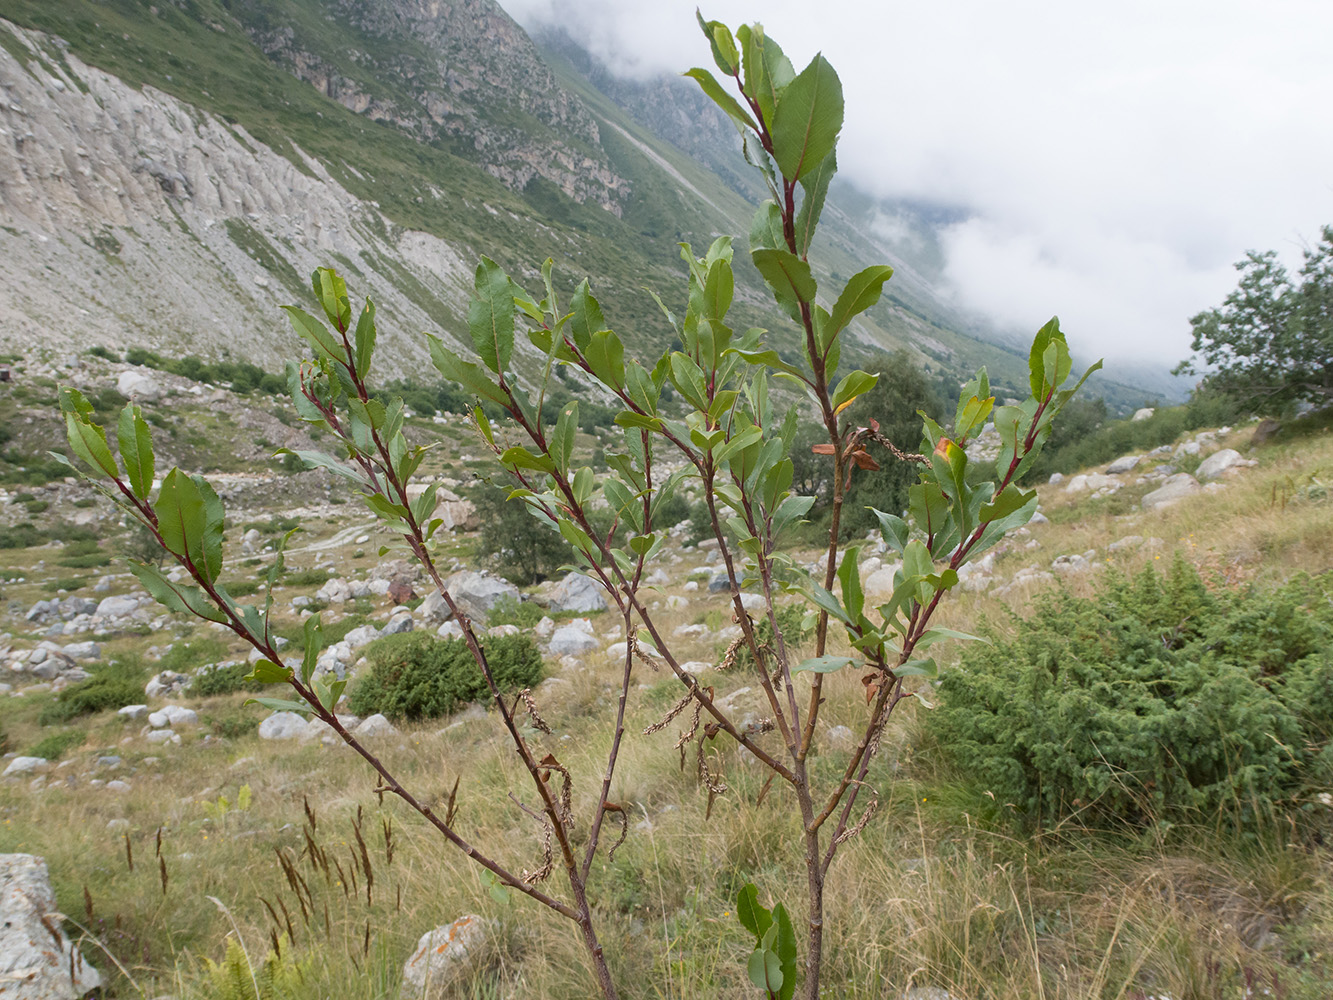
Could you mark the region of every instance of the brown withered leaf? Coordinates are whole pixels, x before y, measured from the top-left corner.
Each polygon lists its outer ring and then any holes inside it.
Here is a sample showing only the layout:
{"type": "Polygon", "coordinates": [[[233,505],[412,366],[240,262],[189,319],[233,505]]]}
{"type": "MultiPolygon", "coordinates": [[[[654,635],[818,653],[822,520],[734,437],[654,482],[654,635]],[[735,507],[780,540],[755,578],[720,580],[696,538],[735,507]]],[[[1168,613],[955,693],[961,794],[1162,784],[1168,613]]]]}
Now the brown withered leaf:
{"type": "Polygon", "coordinates": [[[814,444],[811,449],[813,454],[828,455],[834,455],[836,451],[835,447],[831,444],[827,443],[814,444]]]}
{"type": "Polygon", "coordinates": [[[879,465],[868,452],[863,449],[857,449],[850,456],[859,469],[870,471],[875,471],[880,469],[879,465]]]}

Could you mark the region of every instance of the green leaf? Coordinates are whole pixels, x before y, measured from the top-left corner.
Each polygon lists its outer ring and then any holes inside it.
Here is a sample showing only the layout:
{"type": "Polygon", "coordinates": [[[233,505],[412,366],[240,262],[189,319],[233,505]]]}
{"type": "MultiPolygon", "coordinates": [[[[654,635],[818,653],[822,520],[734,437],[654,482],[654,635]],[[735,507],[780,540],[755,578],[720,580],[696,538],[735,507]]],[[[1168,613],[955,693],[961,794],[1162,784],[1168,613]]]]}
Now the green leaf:
{"type": "Polygon", "coordinates": [[[924,649],[942,639],[949,638],[965,641],[977,641],[991,646],[990,640],[971,634],[943,627],[936,626],[926,631],[917,642],[915,649],[924,649]]]}
{"type": "Polygon", "coordinates": [[[568,470],[572,456],[578,424],[578,402],[574,401],[565,405],[560,412],[554,429],[548,441],[548,454],[556,469],[564,473],[568,470]]]}
{"type": "Polygon", "coordinates": [[[263,697],[249,698],[243,703],[244,705],[257,704],[275,711],[288,712],[294,712],[302,714],[310,714],[313,710],[312,706],[307,703],[292,700],[263,697]]]}
{"type": "Polygon", "coordinates": [[[222,504],[212,487],[201,477],[187,476],[178,469],[172,469],[163,481],[154,509],[157,515],[160,534],[168,549],[175,554],[186,559],[210,583],[216,579],[221,569],[222,560],[221,553],[224,518],[222,504]]]}
{"type": "Polygon", "coordinates": [[[474,284],[477,296],[469,305],[468,324],[473,345],[484,365],[492,372],[502,374],[508,367],[513,350],[515,321],[515,299],[513,282],[498,264],[483,255],[476,269],[474,284]]]}
{"type": "Polygon", "coordinates": [[[833,394],[831,401],[835,414],[839,413],[853,402],[856,398],[872,389],[878,383],[879,375],[857,370],[845,376],[838,384],[833,394]]]}
{"type": "Polygon", "coordinates": [[[736,454],[758,442],[762,439],[762,428],[751,426],[726,441],[715,450],[714,459],[716,463],[720,464],[736,454]]]}
{"type": "Polygon", "coordinates": [[[734,280],[730,262],[722,258],[709,267],[703,293],[703,315],[706,319],[719,321],[723,319],[731,304],[734,290],[734,280]]]}
{"type": "Polygon", "coordinates": [[[367,298],[362,312],[358,320],[355,332],[355,366],[358,379],[364,379],[369,371],[376,343],[377,333],[375,322],[375,308],[373,302],[367,298]]]}
{"type": "Polygon", "coordinates": [[[332,456],[322,452],[301,450],[297,451],[283,448],[277,451],[274,455],[284,455],[291,454],[296,455],[307,469],[323,468],[360,486],[369,486],[368,481],[357,471],[344,463],[339,461],[332,456]]]}
{"type": "Polygon", "coordinates": [[[864,605],[864,596],[861,588],[858,565],[859,559],[859,546],[854,546],[846,550],[837,571],[837,576],[842,588],[842,601],[852,622],[859,621],[864,605]]]}
{"type": "Polygon", "coordinates": [[[741,26],[736,33],[741,49],[745,83],[745,92],[751,96],[758,105],[764,121],[771,124],[779,98],[795,75],[793,67],[776,42],[768,38],[759,24],[752,26],[741,26]]]}
{"type": "Polygon", "coordinates": [[[913,659],[900,666],[894,668],[895,675],[899,677],[918,676],[934,680],[938,675],[938,668],[934,658],[923,658],[921,659],[913,659]]]}
{"type": "Polygon", "coordinates": [[[860,661],[850,657],[834,655],[825,655],[807,659],[792,668],[792,673],[809,672],[821,674],[832,673],[849,666],[857,665],[860,661]]]}
{"type": "Polygon", "coordinates": [[[321,304],[330,322],[341,331],[349,328],[351,317],[351,309],[344,280],[331,268],[319,267],[311,275],[312,287],[316,298],[321,304]]]}
{"type": "Polygon", "coordinates": [[[114,479],[119,475],[119,469],[108,447],[105,430],[91,421],[86,414],[92,408],[76,390],[66,388],[62,394],[62,408],[65,412],[67,438],[73,452],[91,467],[114,479]],[[63,405],[67,399],[71,402],[70,409],[63,405]]]}
{"type": "Polygon", "coordinates": [[[797,949],[795,932],[789,915],[783,903],[777,903],[773,908],[773,917],[778,929],[773,949],[779,959],[782,978],[778,993],[778,1000],[792,1000],[796,986],[797,972],[797,949]]]}
{"type": "Polygon", "coordinates": [[[1047,391],[1061,384],[1070,372],[1070,363],[1064,334],[1060,330],[1058,317],[1053,317],[1038,332],[1034,338],[1029,357],[1030,386],[1033,397],[1039,400],[1044,398],[1047,391]],[[1054,344],[1064,348],[1062,357],[1057,346],[1055,355],[1048,359],[1047,354],[1054,344]],[[1063,375],[1059,370],[1063,365],[1063,375]],[[1052,362],[1048,369],[1048,360],[1052,362]]]}
{"type": "Polygon", "coordinates": [[[335,362],[345,363],[347,359],[345,351],[340,341],[334,337],[322,323],[312,316],[295,306],[283,306],[296,333],[308,342],[317,357],[322,357],[335,362]]]}
{"type": "Polygon", "coordinates": [[[623,345],[617,335],[609,330],[602,330],[593,335],[584,353],[593,374],[606,385],[619,389],[624,385],[625,373],[623,355],[623,345]]]}
{"type": "Polygon", "coordinates": [[[818,53],[811,62],[783,91],[773,115],[770,131],[774,157],[783,175],[790,180],[798,180],[820,164],[833,150],[843,123],[843,98],[840,80],[830,64],[818,53]]]}
{"type": "Polygon", "coordinates": [[[980,510],[979,520],[983,523],[995,521],[1005,517],[1025,506],[1036,497],[1035,491],[1024,491],[1015,484],[1010,483],[1001,493],[990,502],[983,505],[980,510]]]}
{"type": "Polygon", "coordinates": [[[740,68],[740,56],[734,38],[726,25],[718,21],[705,21],[700,12],[696,8],[696,17],[701,29],[709,41],[715,62],[721,72],[729,76],[736,76],[740,68]]]}
{"type": "Polygon", "coordinates": [[[264,684],[281,683],[285,682],[293,676],[292,668],[265,659],[261,659],[255,663],[252,670],[244,679],[264,684]]]}
{"type": "Polygon", "coordinates": [[[760,941],[772,923],[771,913],[757,901],[758,890],[754,884],[746,884],[739,890],[737,900],[737,916],[742,926],[755,936],[756,941],[760,941]]]}
{"type": "Polygon", "coordinates": [[[751,251],[752,260],[772,291],[776,299],[794,318],[799,320],[799,304],[813,302],[817,292],[817,284],[812,275],[809,264],[784,249],[760,249],[751,251]]]}
{"type": "Polygon", "coordinates": [[[837,169],[836,150],[831,152],[816,167],[805,174],[800,181],[804,195],[794,226],[797,254],[806,257],[820,218],[830,182],[837,169]]]}
{"type": "Polygon", "coordinates": [[[881,533],[889,548],[901,555],[910,537],[910,527],[901,517],[872,509],[881,527],[881,533]]]}
{"type": "Polygon", "coordinates": [[[830,313],[830,318],[820,332],[821,348],[826,348],[851,320],[876,304],[881,296],[883,286],[892,276],[893,268],[886,265],[875,265],[864,269],[850,278],[830,313]]]}
{"type": "Polygon", "coordinates": [[[695,80],[706,95],[739,127],[747,127],[758,132],[758,126],[748,112],[721,85],[708,70],[695,67],[682,74],[695,80]]]}
{"type": "Polygon", "coordinates": [[[782,985],[781,961],[773,951],[766,949],[753,951],[748,961],[747,966],[748,977],[755,986],[772,994],[778,992],[782,985]]]}
{"type": "Polygon", "coordinates": [[[478,365],[463,361],[452,351],[444,347],[443,342],[436,336],[427,333],[428,342],[433,364],[446,381],[459,383],[466,391],[506,407],[510,406],[510,400],[503,390],[489,379],[478,365]]]}
{"type": "Polygon", "coordinates": [[[847,613],[834,595],[821,586],[812,582],[808,582],[805,588],[806,592],[818,607],[847,624],[854,624],[853,620],[847,613]]]}
{"type": "Polygon", "coordinates": [[[155,470],[155,460],[149,427],[142,418],[140,408],[128,402],[121,413],[118,423],[118,449],[134,494],[143,501],[148,498],[153,482],[155,470]]]}
{"type": "Polygon", "coordinates": [[[771,199],[762,203],[752,219],[749,238],[751,252],[761,249],[787,249],[783,228],[782,217],[778,205],[771,199]]]}
{"type": "Polygon", "coordinates": [[[174,583],[168,580],[153,566],[131,562],[128,566],[152,597],[173,612],[191,614],[218,623],[227,621],[226,615],[197,587],[174,583]]]}
{"type": "Polygon", "coordinates": [[[911,539],[903,549],[903,571],[906,577],[923,577],[934,573],[934,564],[929,551],[920,539],[911,539]]]}
{"type": "Polygon", "coordinates": [[[510,467],[532,470],[549,473],[555,471],[555,464],[550,456],[543,454],[534,454],[521,446],[512,446],[504,451],[500,457],[501,464],[510,467]]]}
{"type": "Polygon", "coordinates": [[[569,327],[575,344],[581,352],[585,350],[594,334],[608,327],[598,301],[591,292],[589,282],[586,278],[578,285],[571,302],[572,312],[569,327]]]}

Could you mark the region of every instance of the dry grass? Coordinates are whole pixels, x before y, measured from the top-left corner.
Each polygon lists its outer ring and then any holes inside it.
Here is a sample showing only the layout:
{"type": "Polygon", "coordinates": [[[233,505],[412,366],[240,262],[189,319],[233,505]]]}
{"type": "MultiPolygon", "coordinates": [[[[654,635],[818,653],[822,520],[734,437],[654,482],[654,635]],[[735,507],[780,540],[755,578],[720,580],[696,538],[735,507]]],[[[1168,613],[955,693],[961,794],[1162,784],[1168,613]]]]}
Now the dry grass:
{"type": "MultiPolygon", "coordinates": [[[[595,994],[570,924],[521,899],[496,900],[478,869],[392,800],[379,801],[369,770],[345,748],[188,737],[186,747],[151,747],[121,721],[101,717],[88,724],[88,741],[38,792],[17,781],[0,785],[0,850],[40,852],[49,860],[61,905],[95,934],[133,979],[112,975],[109,997],[207,996],[202,959],[220,959],[233,924],[207,897],[223,902],[256,960],[290,927],[289,955],[315,956],[301,998],[396,998],[401,965],[423,931],[469,912],[497,921],[493,945],[445,996],[582,1000],[595,994]],[[249,784],[251,807],[218,815],[204,807],[249,784]],[[127,778],[133,789],[120,795],[88,784],[91,776],[127,778]],[[120,770],[99,773],[91,761],[105,751],[123,756],[120,770]],[[366,866],[354,830],[357,813],[374,881],[367,899],[366,866]],[[285,876],[277,854],[291,861],[307,889],[285,876]],[[317,817],[308,847],[305,801],[317,817]],[[393,830],[391,861],[383,824],[393,830]]],[[[1136,1000],[1151,995],[1193,1000],[1260,995],[1313,1000],[1333,995],[1333,867],[1311,831],[1279,822],[1248,840],[1207,830],[1150,829],[1117,836],[1069,828],[1037,836],[1024,833],[1002,805],[937,768],[909,710],[894,721],[878,777],[881,812],[832,867],[828,895],[828,996],[898,1000],[911,986],[941,986],[958,1000],[1136,1000]]],[[[675,681],[639,667],[613,800],[630,804],[631,835],[612,861],[600,855],[592,887],[607,953],[627,999],[755,997],[743,974],[748,945],[732,911],[736,891],[749,880],[799,913],[805,884],[789,802],[776,785],[758,806],[765,775],[726,753],[728,793],[712,805],[674,749],[676,724],[653,736],[638,735],[676,699],[675,681]]],[[[1059,488],[1042,488],[1044,505],[1057,523],[1031,529],[1037,551],[1013,546],[997,561],[1000,573],[1092,548],[1132,533],[1160,538],[1164,545],[1112,556],[1110,564],[1129,572],[1177,552],[1235,582],[1263,581],[1333,566],[1333,524],[1328,505],[1294,499],[1298,484],[1333,469],[1333,439],[1327,436],[1260,452],[1261,464],[1210,492],[1149,515],[1122,498],[1070,517],[1059,488]]],[[[459,777],[459,829],[514,868],[534,868],[540,857],[540,829],[507,795],[527,787],[493,717],[405,729],[379,747],[408,787],[442,800],[459,777]]],[[[576,811],[591,810],[609,736],[599,725],[613,708],[618,665],[595,660],[539,691],[540,707],[556,732],[537,739],[574,770],[576,811]]],[[[967,593],[947,606],[944,623],[969,630],[1007,605],[1022,610],[1036,588],[999,600],[967,593]]],[[[826,724],[856,726],[866,709],[857,678],[834,675],[826,685],[826,724]]],[[[689,606],[662,614],[665,633],[718,611],[720,600],[691,592],[689,606]]],[[[21,740],[35,733],[35,700],[8,699],[5,726],[21,740]]],[[[228,718],[246,712],[239,696],[206,701],[200,712],[228,718]]],[[[744,676],[709,675],[720,697],[750,683],[744,676]]],[[[818,756],[811,769],[825,781],[837,770],[835,756],[818,756]]],[[[705,558],[695,556],[669,567],[678,584],[705,558]]],[[[682,658],[712,658],[712,643],[683,646],[682,658]]],[[[1095,573],[1062,584],[1089,591],[1095,573]]]]}

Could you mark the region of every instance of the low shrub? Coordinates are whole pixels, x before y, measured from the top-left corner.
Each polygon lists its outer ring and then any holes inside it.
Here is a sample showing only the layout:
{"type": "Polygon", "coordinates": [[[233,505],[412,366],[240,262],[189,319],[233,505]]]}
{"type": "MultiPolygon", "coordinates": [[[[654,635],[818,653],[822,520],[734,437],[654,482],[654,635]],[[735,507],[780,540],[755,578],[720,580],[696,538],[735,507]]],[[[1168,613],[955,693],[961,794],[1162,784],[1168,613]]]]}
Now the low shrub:
{"type": "Polygon", "coordinates": [[[58,760],[71,750],[82,745],[86,739],[86,735],[83,731],[70,729],[48,735],[25,751],[24,756],[40,757],[50,761],[58,760]]]}
{"type": "Polygon", "coordinates": [[[202,665],[219,661],[226,658],[228,653],[228,646],[217,638],[205,637],[183,642],[176,642],[163,655],[158,664],[158,671],[168,670],[180,673],[190,673],[202,665]]]}
{"type": "Polygon", "coordinates": [[[254,692],[262,691],[264,685],[258,682],[245,680],[252,668],[246,663],[219,666],[196,673],[187,692],[191,697],[202,698],[231,694],[242,690],[254,692]]]}
{"type": "MultiPolygon", "coordinates": [[[[349,700],[349,709],[360,716],[378,712],[394,720],[419,720],[449,715],[465,703],[486,699],[490,692],[466,644],[460,639],[441,639],[425,633],[409,632],[382,638],[366,646],[365,655],[372,669],[355,685],[349,700]]],[[[482,639],[482,646],[500,688],[509,692],[533,686],[541,679],[543,663],[539,652],[529,635],[512,635],[482,639]]]]}
{"type": "Polygon", "coordinates": [[[972,644],[940,684],[941,706],[926,717],[927,732],[963,775],[1037,823],[1054,821],[1077,812],[1093,825],[1222,816],[1237,827],[1328,778],[1333,762],[1328,745],[1333,725],[1333,573],[1314,579],[1302,576],[1272,591],[1210,593],[1194,569],[1179,559],[1164,577],[1149,568],[1133,580],[1112,576],[1093,599],[1051,594],[1008,638],[991,628],[992,645],[972,644]]]}
{"type": "Polygon", "coordinates": [[[508,624],[524,629],[534,628],[547,613],[542,607],[531,601],[521,601],[509,595],[505,595],[498,599],[487,614],[487,622],[490,627],[508,624]]]}
{"type": "Polygon", "coordinates": [[[42,710],[39,716],[39,724],[46,725],[68,721],[78,717],[109,709],[117,709],[129,704],[141,703],[144,699],[142,672],[137,660],[127,659],[90,668],[91,677],[71,685],[56,695],[54,700],[42,710]]]}
{"type": "Polygon", "coordinates": [[[22,523],[9,528],[0,529],[0,549],[15,549],[32,547],[44,544],[48,539],[31,523],[22,523]]]}

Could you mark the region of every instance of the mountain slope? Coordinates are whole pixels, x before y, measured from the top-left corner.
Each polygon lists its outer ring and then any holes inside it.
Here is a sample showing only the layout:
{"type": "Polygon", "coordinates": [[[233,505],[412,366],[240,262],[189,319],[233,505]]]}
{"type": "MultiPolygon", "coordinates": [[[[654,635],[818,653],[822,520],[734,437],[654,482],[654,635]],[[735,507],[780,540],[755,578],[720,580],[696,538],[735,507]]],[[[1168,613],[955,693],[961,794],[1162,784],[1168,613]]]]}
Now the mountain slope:
{"type": "MultiPolygon", "coordinates": [[[[275,306],[303,297],[304,275],[318,262],[347,269],[356,292],[373,291],[384,310],[390,370],[412,372],[420,362],[419,331],[426,328],[464,339],[470,265],[484,252],[526,280],[549,255],[565,288],[589,274],[612,322],[632,346],[662,345],[672,334],[644,286],[673,301],[684,282],[677,241],[703,248],[718,232],[747,233],[756,193],[743,168],[728,168],[725,137],[678,88],[657,99],[656,116],[635,115],[633,94],[577,72],[568,53],[541,52],[492,0],[191,0],[153,5],[135,0],[9,0],[2,11],[25,29],[0,28],[0,81],[9,96],[0,116],[0,250],[10,263],[11,289],[0,295],[0,340],[19,349],[141,345],[211,354],[227,349],[270,364],[289,348],[275,306]],[[686,144],[703,162],[653,133],[674,102],[681,100],[704,137],[686,144]]],[[[852,331],[864,353],[906,345],[940,372],[956,373],[986,362],[1001,385],[1024,379],[1022,354],[985,341],[941,300],[925,273],[877,240],[852,197],[837,196],[826,215],[821,282],[831,296],[853,271],[886,255],[899,270],[884,299],[852,331]]],[[[739,252],[736,324],[769,327],[776,347],[796,347],[796,332],[770,308],[761,280],[739,252]]]]}

